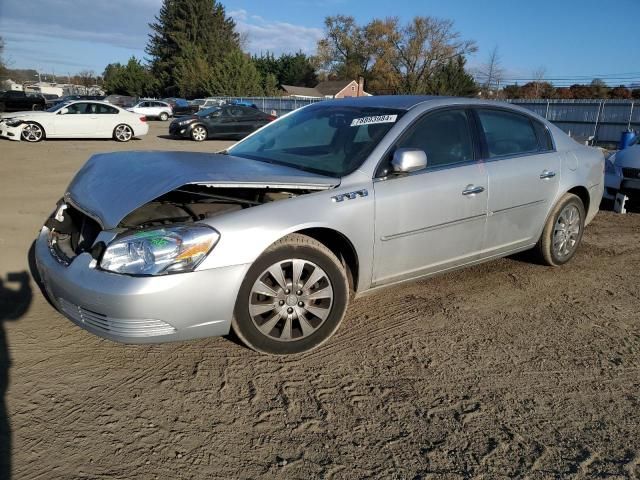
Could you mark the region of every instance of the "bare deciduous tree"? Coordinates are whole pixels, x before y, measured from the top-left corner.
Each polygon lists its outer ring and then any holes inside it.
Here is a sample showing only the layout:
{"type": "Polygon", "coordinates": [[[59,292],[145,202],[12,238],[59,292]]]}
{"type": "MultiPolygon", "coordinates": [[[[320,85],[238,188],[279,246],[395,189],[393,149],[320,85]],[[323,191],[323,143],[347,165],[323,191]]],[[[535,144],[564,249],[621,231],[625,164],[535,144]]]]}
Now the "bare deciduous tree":
{"type": "Polygon", "coordinates": [[[382,50],[399,79],[400,93],[423,93],[432,75],[452,59],[475,52],[477,48],[473,41],[462,40],[459,33],[454,30],[452,21],[429,17],[418,16],[413,18],[407,25],[401,26],[397,18],[387,20],[388,35],[383,39],[382,50]]]}
{"type": "Polygon", "coordinates": [[[546,68],[543,66],[536,68],[532,73],[532,78],[535,86],[534,91],[535,98],[540,98],[541,93],[545,75],[546,75],[546,68]]]}
{"type": "Polygon", "coordinates": [[[490,53],[488,57],[487,62],[478,69],[477,74],[478,79],[482,86],[483,93],[487,95],[492,95],[496,94],[504,77],[504,69],[502,68],[501,59],[498,46],[495,46],[490,53]]]}
{"type": "Polygon", "coordinates": [[[318,42],[316,60],[319,67],[335,74],[341,78],[354,79],[361,75],[366,77],[370,70],[375,52],[375,48],[366,27],[362,27],[356,24],[354,17],[341,15],[327,17],[325,20],[326,36],[318,42]]]}
{"type": "Polygon", "coordinates": [[[84,70],[79,72],[77,76],[79,77],[80,83],[82,85],[86,87],[88,87],[92,86],[95,82],[95,73],[91,70],[84,70]]]}
{"type": "Polygon", "coordinates": [[[429,17],[415,16],[407,25],[402,25],[397,17],[373,20],[365,26],[358,26],[353,17],[339,15],[325,19],[326,36],[318,42],[317,57],[319,66],[336,74],[339,78],[354,79],[361,75],[374,86],[375,90],[390,93],[421,93],[426,92],[431,76],[450,61],[476,51],[475,42],[461,39],[459,33],[455,31],[452,21],[429,17]]]}

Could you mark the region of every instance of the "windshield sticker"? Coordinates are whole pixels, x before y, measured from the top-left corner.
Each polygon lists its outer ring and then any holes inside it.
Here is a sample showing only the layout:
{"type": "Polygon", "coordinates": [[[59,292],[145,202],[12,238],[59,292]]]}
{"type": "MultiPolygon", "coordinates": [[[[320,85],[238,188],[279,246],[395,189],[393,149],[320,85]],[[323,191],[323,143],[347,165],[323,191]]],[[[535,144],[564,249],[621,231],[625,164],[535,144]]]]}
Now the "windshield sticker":
{"type": "Polygon", "coordinates": [[[397,115],[383,115],[371,116],[353,119],[350,125],[352,127],[356,126],[376,124],[389,123],[394,123],[397,119],[397,115]]]}

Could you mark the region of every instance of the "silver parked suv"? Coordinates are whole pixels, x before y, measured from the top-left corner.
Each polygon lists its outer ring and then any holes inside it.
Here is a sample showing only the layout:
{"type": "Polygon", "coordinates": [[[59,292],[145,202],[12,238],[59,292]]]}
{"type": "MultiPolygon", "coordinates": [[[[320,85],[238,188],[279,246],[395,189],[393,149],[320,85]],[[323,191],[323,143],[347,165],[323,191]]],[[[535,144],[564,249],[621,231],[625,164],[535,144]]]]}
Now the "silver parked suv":
{"type": "Polygon", "coordinates": [[[580,243],[584,228],[595,216],[603,191],[604,158],[598,150],[579,145],[552,124],[513,105],[466,99],[402,96],[383,96],[320,102],[290,113],[219,154],[175,152],[124,152],[96,155],[78,172],[36,240],[36,260],[45,288],[56,307],[81,327],[106,338],[129,343],[158,342],[228,334],[231,327],[248,346],[264,353],[285,354],[307,351],[323,343],[335,332],[346,312],[351,290],[356,294],[535,248],[547,265],[560,265],[572,259],[580,243]]]}

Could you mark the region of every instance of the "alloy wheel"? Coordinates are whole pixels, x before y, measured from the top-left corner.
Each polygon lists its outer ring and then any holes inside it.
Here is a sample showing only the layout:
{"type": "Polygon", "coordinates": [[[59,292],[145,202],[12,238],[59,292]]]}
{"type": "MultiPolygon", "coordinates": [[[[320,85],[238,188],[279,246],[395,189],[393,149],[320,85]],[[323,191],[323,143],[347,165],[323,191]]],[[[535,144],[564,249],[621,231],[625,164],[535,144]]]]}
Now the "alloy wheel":
{"type": "Polygon", "coordinates": [[[43,130],[39,125],[31,123],[27,123],[23,128],[22,132],[22,136],[23,140],[30,142],[36,142],[40,141],[43,137],[43,130]]]}
{"type": "Polygon", "coordinates": [[[117,125],[115,132],[115,136],[118,141],[125,142],[129,141],[132,137],[133,133],[131,129],[128,125],[119,125],[118,127],[117,125]]]}
{"type": "Polygon", "coordinates": [[[253,285],[249,297],[249,314],[256,328],[264,335],[274,340],[286,342],[299,340],[308,337],[318,330],[328,317],[333,306],[334,292],[327,273],[320,267],[311,261],[293,258],[275,263],[261,273],[253,285]]]}
{"type": "Polygon", "coordinates": [[[573,253],[577,246],[580,234],[581,223],[580,212],[578,208],[573,204],[569,204],[559,214],[554,227],[553,236],[553,243],[552,247],[556,256],[563,258],[568,256],[573,253]]]}

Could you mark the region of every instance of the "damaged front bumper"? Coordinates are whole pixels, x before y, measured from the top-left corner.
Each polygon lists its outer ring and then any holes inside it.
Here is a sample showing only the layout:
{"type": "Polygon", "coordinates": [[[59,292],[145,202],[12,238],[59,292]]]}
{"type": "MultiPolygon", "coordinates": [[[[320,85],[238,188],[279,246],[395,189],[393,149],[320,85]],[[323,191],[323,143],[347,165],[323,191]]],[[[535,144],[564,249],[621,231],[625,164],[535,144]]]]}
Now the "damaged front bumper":
{"type": "Polygon", "coordinates": [[[249,265],[239,265],[170,275],[139,277],[111,273],[101,270],[90,253],[81,253],[67,266],[53,255],[49,243],[49,228],[43,227],[36,241],[35,248],[36,265],[42,282],[50,300],[58,310],[79,326],[103,338],[124,343],[159,343],[228,334],[238,291],[249,265]]]}
{"type": "Polygon", "coordinates": [[[22,131],[25,125],[26,124],[21,124],[14,126],[10,126],[4,121],[0,121],[0,138],[6,138],[10,140],[19,141],[21,140],[22,131]]]}

